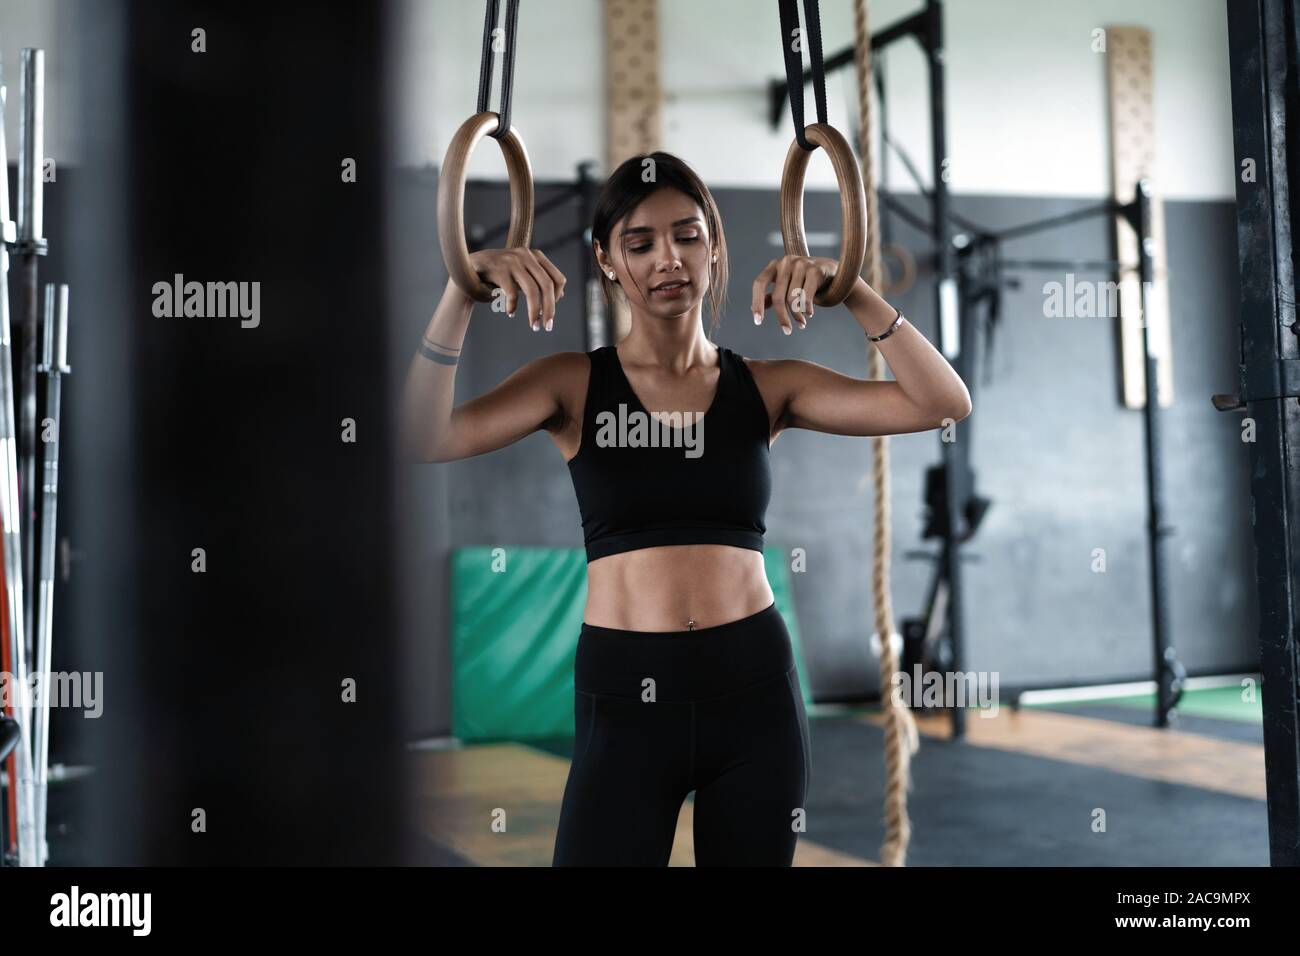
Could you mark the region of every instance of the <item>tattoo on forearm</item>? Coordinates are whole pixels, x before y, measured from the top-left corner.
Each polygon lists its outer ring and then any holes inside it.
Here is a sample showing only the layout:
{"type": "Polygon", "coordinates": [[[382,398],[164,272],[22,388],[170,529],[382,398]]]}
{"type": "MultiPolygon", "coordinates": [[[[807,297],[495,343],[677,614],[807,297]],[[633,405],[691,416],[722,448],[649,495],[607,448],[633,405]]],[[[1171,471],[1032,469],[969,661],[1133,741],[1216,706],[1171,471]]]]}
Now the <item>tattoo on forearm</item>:
{"type": "Polygon", "coordinates": [[[422,340],[429,346],[439,349],[445,354],[455,355],[460,353],[460,347],[445,346],[426,337],[422,340]]]}
{"type": "Polygon", "coordinates": [[[419,351],[421,355],[437,363],[454,366],[458,363],[460,349],[451,349],[423,338],[419,351]],[[436,351],[435,348],[440,349],[446,351],[436,351]]]}

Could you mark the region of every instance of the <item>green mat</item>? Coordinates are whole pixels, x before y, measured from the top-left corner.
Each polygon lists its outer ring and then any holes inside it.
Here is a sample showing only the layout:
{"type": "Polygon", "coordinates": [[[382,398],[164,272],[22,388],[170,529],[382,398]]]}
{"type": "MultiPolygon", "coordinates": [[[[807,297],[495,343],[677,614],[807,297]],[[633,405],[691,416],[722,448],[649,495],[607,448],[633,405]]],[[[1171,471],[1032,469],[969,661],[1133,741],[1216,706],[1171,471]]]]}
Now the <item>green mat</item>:
{"type": "MultiPolygon", "coordinates": [[[[1252,700],[1242,700],[1246,690],[1239,686],[1228,686],[1184,691],[1177,708],[1178,712],[1188,715],[1255,723],[1262,723],[1262,690],[1257,683],[1252,700]]],[[[1075,701],[1071,703],[1083,705],[1094,704],[1116,705],[1151,711],[1155,709],[1155,694],[1129,696],[1075,701]]],[[[1060,705],[1046,704],[1033,706],[1055,707],[1060,705]]]]}
{"type": "MultiPolygon", "coordinates": [[[[459,740],[480,742],[573,735],[573,666],[586,598],[586,556],[582,548],[473,547],[452,552],[452,733],[459,740]]],[[[776,601],[790,632],[805,701],[810,703],[789,571],[783,550],[772,548],[764,550],[765,569],[776,601]]]]}

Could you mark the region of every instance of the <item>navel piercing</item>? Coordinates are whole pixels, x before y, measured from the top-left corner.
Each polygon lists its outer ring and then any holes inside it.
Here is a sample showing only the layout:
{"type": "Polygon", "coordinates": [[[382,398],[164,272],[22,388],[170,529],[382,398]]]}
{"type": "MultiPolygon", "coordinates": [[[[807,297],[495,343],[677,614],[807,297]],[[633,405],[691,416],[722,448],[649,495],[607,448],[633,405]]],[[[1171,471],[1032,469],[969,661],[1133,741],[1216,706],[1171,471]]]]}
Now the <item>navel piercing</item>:
{"type": "Polygon", "coordinates": [[[694,620],[690,620],[688,623],[688,631],[693,631],[696,626],[697,622],[694,620]]]}

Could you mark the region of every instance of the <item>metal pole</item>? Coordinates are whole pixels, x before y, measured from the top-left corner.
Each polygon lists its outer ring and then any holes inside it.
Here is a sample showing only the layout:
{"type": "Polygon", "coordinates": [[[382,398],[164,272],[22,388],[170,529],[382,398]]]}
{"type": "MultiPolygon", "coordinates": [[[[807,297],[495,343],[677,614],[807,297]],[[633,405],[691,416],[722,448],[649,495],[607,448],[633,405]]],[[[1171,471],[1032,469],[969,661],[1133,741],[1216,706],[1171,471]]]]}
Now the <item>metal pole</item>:
{"type": "Polygon", "coordinates": [[[5,600],[5,623],[14,673],[10,689],[14,697],[13,713],[22,733],[22,739],[15,748],[17,781],[10,780],[16,794],[19,865],[37,866],[35,840],[30,705],[24,624],[22,555],[17,488],[17,466],[14,415],[13,371],[8,290],[9,244],[17,241],[16,225],[9,219],[8,165],[7,150],[3,127],[3,106],[7,99],[5,88],[0,84],[0,170],[6,174],[0,176],[0,225],[4,241],[0,243],[0,524],[3,528],[3,560],[5,600]]]}
{"type": "Polygon", "coordinates": [[[603,291],[603,285],[596,269],[591,233],[597,185],[592,175],[593,161],[583,161],[578,168],[578,224],[580,232],[579,257],[581,279],[584,292],[584,312],[586,348],[590,350],[602,347],[610,342],[612,338],[603,291]]]}
{"type": "Polygon", "coordinates": [[[18,194],[18,236],[20,240],[35,240],[43,237],[43,190],[40,170],[44,148],[44,50],[26,48],[21,51],[21,99],[18,194]]]}
{"type": "Polygon", "coordinates": [[[38,629],[36,644],[39,656],[42,694],[35,724],[34,748],[36,833],[43,865],[48,860],[47,817],[50,689],[52,652],[59,444],[61,409],[61,377],[70,372],[67,361],[68,285],[47,283],[45,287],[45,301],[41,365],[38,370],[44,380],[44,418],[51,421],[51,435],[42,441],[42,491],[39,522],[41,534],[38,551],[39,587],[35,618],[38,629]]]}
{"type": "Polygon", "coordinates": [[[1270,857],[1273,866],[1300,866],[1300,625],[1297,619],[1297,554],[1295,534],[1300,525],[1300,471],[1295,457],[1300,445],[1300,340],[1297,336],[1293,182],[1296,148],[1289,140],[1289,121],[1300,113],[1300,97],[1295,70],[1299,13],[1293,0],[1229,0],[1227,10],[1234,143],[1240,314],[1240,386],[1236,396],[1216,396],[1219,410],[1244,409],[1254,427],[1253,441],[1243,441],[1242,454],[1248,455],[1259,608],[1259,643],[1270,857]]]}
{"type": "Polygon", "coordinates": [[[1158,400],[1158,361],[1151,348],[1152,342],[1148,317],[1153,276],[1153,240],[1151,236],[1151,184],[1144,179],[1138,182],[1136,192],[1136,225],[1138,236],[1140,293],[1145,371],[1144,426],[1148,508],[1148,535],[1153,647],[1157,696],[1155,727],[1168,727],[1170,713],[1181,698],[1183,673],[1171,640],[1169,621],[1166,539],[1174,530],[1163,522],[1165,509],[1161,452],[1161,418],[1158,400]]]}
{"type": "MultiPolygon", "coordinates": [[[[44,50],[25,47],[21,52],[21,106],[19,135],[18,214],[19,305],[15,317],[14,338],[21,355],[18,384],[21,404],[17,412],[20,470],[19,491],[21,498],[21,530],[23,538],[23,585],[25,594],[33,594],[36,493],[35,471],[36,393],[35,375],[39,301],[38,256],[46,255],[48,247],[43,235],[44,78],[44,50]]],[[[34,637],[33,606],[26,606],[24,631],[30,655],[34,637]]]]}
{"type": "MultiPolygon", "coordinates": [[[[962,363],[960,308],[953,250],[949,232],[949,192],[946,179],[948,172],[946,141],[944,51],[942,24],[942,4],[937,0],[927,0],[925,12],[925,45],[928,56],[933,178],[932,225],[936,262],[935,305],[939,331],[940,350],[962,375],[962,363]]],[[[957,446],[964,436],[959,423],[956,435],[958,441],[944,441],[941,431],[941,453],[944,464],[944,491],[949,519],[947,540],[942,552],[949,589],[947,610],[953,673],[960,671],[963,663],[962,602],[960,555],[961,522],[964,510],[959,504],[964,483],[958,471],[963,465],[957,446]]],[[[953,738],[963,737],[965,729],[964,707],[954,707],[950,709],[953,738]]]]}

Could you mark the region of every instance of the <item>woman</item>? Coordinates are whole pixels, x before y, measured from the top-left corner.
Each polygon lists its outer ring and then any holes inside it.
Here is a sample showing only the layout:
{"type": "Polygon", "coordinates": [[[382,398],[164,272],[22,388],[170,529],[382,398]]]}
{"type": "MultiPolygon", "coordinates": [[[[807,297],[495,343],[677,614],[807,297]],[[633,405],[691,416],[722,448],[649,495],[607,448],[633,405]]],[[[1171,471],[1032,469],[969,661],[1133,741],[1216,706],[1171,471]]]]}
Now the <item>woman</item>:
{"type": "MultiPolygon", "coordinates": [[[[767,579],[761,551],[770,489],[769,446],[780,432],[792,427],[858,437],[936,429],[971,412],[968,389],[943,357],[860,277],[845,304],[853,318],[878,343],[897,381],[862,381],[803,360],[750,360],[712,342],[727,285],[728,258],[717,205],[695,173],[674,155],[657,152],[627,160],[606,181],[595,210],[591,244],[608,300],[620,294],[631,309],[631,330],[617,346],[556,354],[527,363],[489,393],[453,408],[454,368],[474,302],[449,282],[406,380],[403,435],[409,455],[423,461],[447,461],[484,454],[545,428],[568,463],[582,514],[588,566],[588,595],[575,660],[575,745],[558,825],[553,864],[667,864],[682,801],[693,790],[696,865],[790,865],[804,817],[803,803],[810,772],[808,727],[789,637],[767,579]],[[710,337],[702,329],[702,303],[707,294],[713,316],[710,337]]],[[[496,249],[473,254],[474,268],[497,289],[510,316],[524,298],[530,328],[550,330],[567,280],[539,250],[496,249]]],[[[770,305],[787,336],[813,316],[813,296],[837,271],[834,259],[787,256],[769,263],[752,283],[752,312],[760,325],[770,305]]]]}

